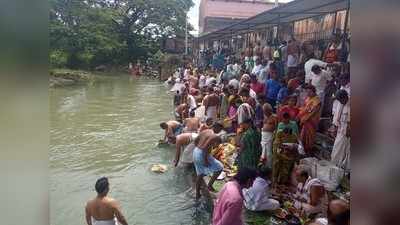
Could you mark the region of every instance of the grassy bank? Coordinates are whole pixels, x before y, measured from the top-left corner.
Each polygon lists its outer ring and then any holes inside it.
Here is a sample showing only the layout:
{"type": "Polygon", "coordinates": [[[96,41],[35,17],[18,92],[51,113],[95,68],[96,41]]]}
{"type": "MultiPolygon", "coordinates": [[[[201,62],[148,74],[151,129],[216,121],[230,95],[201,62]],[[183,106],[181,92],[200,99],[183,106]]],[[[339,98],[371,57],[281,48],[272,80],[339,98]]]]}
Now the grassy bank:
{"type": "MultiPolygon", "coordinates": [[[[82,70],[60,69],[51,69],[49,72],[49,83],[50,87],[60,87],[76,85],[81,84],[92,84],[95,82],[105,79],[105,77],[110,75],[109,73],[97,72],[86,71],[82,70]]],[[[121,74],[121,72],[120,72],[116,74],[121,74]]]]}

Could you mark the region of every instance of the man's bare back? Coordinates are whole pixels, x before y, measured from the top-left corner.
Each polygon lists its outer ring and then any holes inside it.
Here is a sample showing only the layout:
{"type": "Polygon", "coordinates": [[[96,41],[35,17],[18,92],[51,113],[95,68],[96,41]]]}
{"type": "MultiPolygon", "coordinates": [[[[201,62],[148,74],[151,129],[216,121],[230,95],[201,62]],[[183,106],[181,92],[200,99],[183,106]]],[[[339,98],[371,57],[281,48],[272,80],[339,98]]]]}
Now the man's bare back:
{"type": "Polygon", "coordinates": [[[201,132],[200,132],[198,137],[195,141],[195,144],[196,146],[204,151],[208,151],[215,145],[221,143],[221,141],[220,137],[215,134],[214,133],[211,129],[208,129],[201,132]]]}
{"type": "Polygon", "coordinates": [[[94,219],[99,220],[114,220],[115,210],[117,206],[117,202],[113,199],[108,197],[105,197],[101,198],[97,197],[87,202],[86,209],[94,219]]]}
{"type": "Polygon", "coordinates": [[[213,94],[207,95],[204,102],[205,107],[218,106],[219,104],[219,98],[214,92],[213,94]]]}
{"type": "Polygon", "coordinates": [[[127,225],[127,223],[120,209],[119,205],[117,201],[109,197],[97,197],[87,202],[85,210],[86,212],[86,220],[88,225],[95,225],[97,224],[92,224],[92,218],[96,221],[110,221],[110,225],[114,219],[116,217],[120,224],[127,225]]]}
{"type": "Polygon", "coordinates": [[[188,118],[185,120],[185,124],[186,128],[185,127],[185,132],[197,132],[199,128],[200,124],[200,122],[199,118],[193,117],[192,118],[188,118]]]}

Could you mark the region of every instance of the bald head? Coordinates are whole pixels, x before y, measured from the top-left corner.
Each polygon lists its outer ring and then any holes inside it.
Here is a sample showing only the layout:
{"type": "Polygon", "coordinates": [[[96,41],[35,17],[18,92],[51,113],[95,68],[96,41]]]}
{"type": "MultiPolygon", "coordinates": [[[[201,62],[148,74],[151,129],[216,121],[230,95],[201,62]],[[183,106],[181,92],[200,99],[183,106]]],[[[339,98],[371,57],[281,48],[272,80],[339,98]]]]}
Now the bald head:
{"type": "Polygon", "coordinates": [[[350,209],[349,204],[342,200],[338,199],[337,200],[333,200],[329,203],[328,212],[328,218],[329,224],[340,225],[345,225],[349,224],[350,216],[350,209]]]}
{"type": "Polygon", "coordinates": [[[268,103],[264,103],[263,108],[263,110],[264,114],[269,115],[272,113],[272,106],[268,103]]]}

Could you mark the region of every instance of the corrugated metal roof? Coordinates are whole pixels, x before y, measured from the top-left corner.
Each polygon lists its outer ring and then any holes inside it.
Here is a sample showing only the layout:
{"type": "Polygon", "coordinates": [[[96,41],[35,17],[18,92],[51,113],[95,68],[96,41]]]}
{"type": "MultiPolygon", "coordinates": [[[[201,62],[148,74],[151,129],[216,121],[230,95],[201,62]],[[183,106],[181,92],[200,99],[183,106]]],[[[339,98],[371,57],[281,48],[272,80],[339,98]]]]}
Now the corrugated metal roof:
{"type": "Polygon", "coordinates": [[[232,33],[237,33],[241,31],[245,31],[254,29],[262,27],[272,26],[281,23],[286,23],[300,20],[320,15],[331,13],[338,11],[348,9],[351,0],[295,0],[284,5],[268,10],[257,15],[247,19],[210,33],[203,35],[199,37],[200,40],[205,39],[212,39],[219,38],[232,33]]]}

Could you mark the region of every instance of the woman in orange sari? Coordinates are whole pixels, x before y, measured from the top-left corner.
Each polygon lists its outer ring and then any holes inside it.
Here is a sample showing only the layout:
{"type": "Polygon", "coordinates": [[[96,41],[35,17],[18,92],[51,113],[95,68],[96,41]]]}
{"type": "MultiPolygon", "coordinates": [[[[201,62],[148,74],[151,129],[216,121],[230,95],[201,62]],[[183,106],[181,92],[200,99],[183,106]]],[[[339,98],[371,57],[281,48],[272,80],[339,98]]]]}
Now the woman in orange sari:
{"type": "Polygon", "coordinates": [[[307,85],[306,88],[308,96],[303,107],[301,107],[298,116],[300,122],[301,130],[300,134],[300,138],[304,147],[304,149],[307,154],[311,153],[312,147],[313,147],[316,135],[316,131],[319,123],[320,117],[320,113],[321,103],[316,91],[315,87],[311,85],[307,85]]]}

